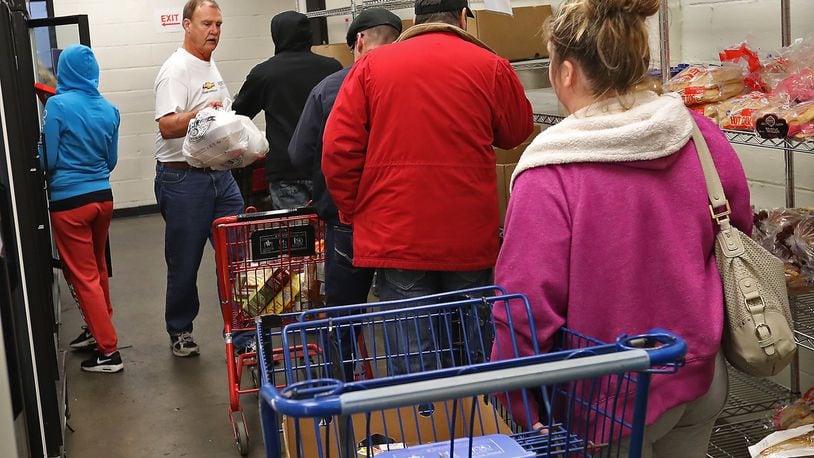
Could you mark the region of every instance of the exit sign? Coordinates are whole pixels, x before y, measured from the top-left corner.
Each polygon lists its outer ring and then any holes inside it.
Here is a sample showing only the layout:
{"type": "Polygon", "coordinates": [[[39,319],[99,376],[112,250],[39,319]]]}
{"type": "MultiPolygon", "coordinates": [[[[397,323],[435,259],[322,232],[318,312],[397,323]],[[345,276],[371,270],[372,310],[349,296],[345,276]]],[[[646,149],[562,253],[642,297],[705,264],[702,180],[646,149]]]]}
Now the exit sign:
{"type": "Polygon", "coordinates": [[[156,9],[153,15],[154,19],[153,20],[156,32],[179,32],[183,30],[182,25],[182,15],[180,9],[156,9]]]}

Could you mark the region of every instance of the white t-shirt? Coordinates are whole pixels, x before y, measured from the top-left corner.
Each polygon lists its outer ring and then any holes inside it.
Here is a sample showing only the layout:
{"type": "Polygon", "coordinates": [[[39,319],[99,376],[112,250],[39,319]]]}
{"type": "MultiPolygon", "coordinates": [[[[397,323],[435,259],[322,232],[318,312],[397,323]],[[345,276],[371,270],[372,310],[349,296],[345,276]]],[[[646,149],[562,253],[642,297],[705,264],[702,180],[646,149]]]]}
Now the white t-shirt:
{"type": "MultiPolygon", "coordinates": [[[[219,101],[224,102],[230,95],[214,60],[204,61],[194,56],[182,48],[178,48],[163,64],[156,78],[154,87],[155,99],[155,121],[166,115],[179,112],[188,112],[204,108],[210,101],[219,101]]],[[[164,139],[159,130],[156,135],[156,159],[161,162],[178,161],[185,161],[182,152],[183,137],[175,139],[164,139]]]]}

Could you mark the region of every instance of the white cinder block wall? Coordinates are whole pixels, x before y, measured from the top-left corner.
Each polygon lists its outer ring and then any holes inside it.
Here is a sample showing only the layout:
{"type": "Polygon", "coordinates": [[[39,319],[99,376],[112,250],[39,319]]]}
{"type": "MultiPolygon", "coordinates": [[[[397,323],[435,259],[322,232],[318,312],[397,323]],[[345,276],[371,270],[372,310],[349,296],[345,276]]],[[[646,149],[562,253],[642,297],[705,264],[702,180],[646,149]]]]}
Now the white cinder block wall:
{"type": "MultiPolygon", "coordinates": [[[[153,80],[165,58],[182,42],[182,33],[157,33],[154,26],[156,10],[176,7],[179,12],[184,0],[158,0],[115,2],[103,0],[53,0],[56,15],[89,14],[92,44],[102,66],[101,91],[121,109],[120,162],[112,177],[117,208],[153,204],[154,148],[155,123],[153,119],[153,80]]],[[[670,33],[672,62],[716,62],[718,50],[746,38],[755,48],[770,52],[780,46],[780,9],[778,0],[670,0],[670,33]]],[[[215,56],[232,95],[236,94],[251,67],[274,53],[269,33],[269,20],[276,13],[297,7],[297,0],[220,0],[225,20],[221,42],[215,56]]],[[[784,205],[783,179],[783,152],[756,148],[737,147],[751,182],[754,204],[759,207],[784,205]]],[[[795,161],[798,206],[814,206],[814,156],[796,154],[795,161]]],[[[811,35],[807,26],[814,22],[814,0],[791,0],[793,37],[811,35]]],[[[350,17],[329,18],[329,36],[332,43],[343,43],[350,17]]],[[[654,61],[658,61],[658,30],[655,17],[650,23],[654,61]]],[[[514,6],[548,4],[559,5],[559,0],[512,0],[514,6]]],[[[350,0],[327,0],[327,8],[347,6],[350,0]]],[[[412,18],[413,10],[406,9],[395,12],[403,18],[412,18]]],[[[482,2],[471,1],[472,8],[483,8],[482,2]]]]}
{"type": "MultiPolygon", "coordinates": [[[[54,0],[54,9],[57,16],[77,14],[88,14],[92,46],[101,66],[100,90],[122,112],[119,143],[119,162],[111,177],[116,209],[154,204],[153,180],[155,173],[154,145],[157,125],[154,119],[153,85],[156,74],[165,60],[183,41],[183,32],[165,33],[156,32],[157,10],[176,9],[180,14],[185,0],[110,1],[106,0],[54,0]]],[[[219,0],[224,18],[221,40],[214,57],[233,97],[238,91],[250,69],[273,54],[274,47],[270,35],[270,18],[279,12],[296,7],[295,0],[219,0]]]]}

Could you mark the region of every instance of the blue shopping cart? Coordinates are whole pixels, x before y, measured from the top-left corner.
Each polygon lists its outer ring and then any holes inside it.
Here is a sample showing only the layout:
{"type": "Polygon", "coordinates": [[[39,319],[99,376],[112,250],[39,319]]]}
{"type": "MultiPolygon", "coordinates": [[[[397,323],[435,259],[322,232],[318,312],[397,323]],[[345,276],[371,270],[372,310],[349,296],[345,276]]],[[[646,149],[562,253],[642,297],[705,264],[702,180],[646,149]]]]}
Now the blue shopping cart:
{"type": "Polygon", "coordinates": [[[512,335],[512,349],[494,349],[501,354],[515,354],[515,358],[489,361],[494,325],[487,310],[503,306],[526,315],[529,329],[514,330],[514,334],[536,335],[529,305],[524,295],[506,293],[496,286],[394,302],[365,304],[304,312],[300,322],[289,324],[275,335],[262,317],[258,322],[258,342],[263,384],[260,404],[266,450],[268,457],[344,457],[376,456],[381,458],[434,457],[618,456],[622,447],[629,447],[629,456],[639,456],[651,373],[676,371],[687,349],[682,339],[665,331],[620,338],[614,343],[606,344],[562,328],[555,351],[543,354],[535,341],[533,356],[519,356],[516,335],[512,335]],[[324,350],[317,354],[283,355],[283,368],[275,367],[265,349],[299,347],[316,343],[324,350]],[[365,352],[350,348],[358,341],[365,341],[365,352]],[[366,366],[368,371],[353,371],[353,367],[366,366]]]}

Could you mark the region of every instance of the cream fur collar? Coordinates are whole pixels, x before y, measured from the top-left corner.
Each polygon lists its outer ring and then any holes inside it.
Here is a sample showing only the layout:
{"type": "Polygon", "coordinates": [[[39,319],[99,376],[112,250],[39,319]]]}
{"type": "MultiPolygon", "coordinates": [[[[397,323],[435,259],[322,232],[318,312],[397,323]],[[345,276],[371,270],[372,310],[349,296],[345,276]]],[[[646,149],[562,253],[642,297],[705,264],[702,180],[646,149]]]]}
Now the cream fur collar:
{"type": "Polygon", "coordinates": [[[625,162],[651,160],[668,156],[679,150],[689,141],[692,131],[692,118],[682,101],[675,93],[659,96],[652,92],[646,91],[626,96],[626,101],[632,103],[629,109],[625,109],[617,98],[593,104],[580,110],[539,134],[525,150],[512,176],[511,185],[519,174],[528,169],[547,165],[583,162],[625,162]]]}

